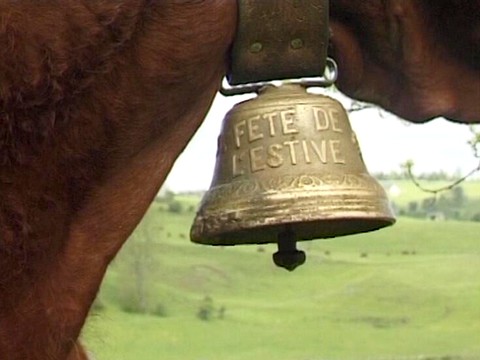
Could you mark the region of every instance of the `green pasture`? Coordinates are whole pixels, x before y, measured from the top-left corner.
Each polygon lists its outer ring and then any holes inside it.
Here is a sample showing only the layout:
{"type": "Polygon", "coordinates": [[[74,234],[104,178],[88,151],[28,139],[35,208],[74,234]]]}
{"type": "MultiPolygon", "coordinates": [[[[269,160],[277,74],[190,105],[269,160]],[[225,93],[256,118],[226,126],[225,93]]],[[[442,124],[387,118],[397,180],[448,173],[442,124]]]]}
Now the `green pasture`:
{"type": "MultiPolygon", "coordinates": [[[[400,218],[395,226],[382,231],[330,240],[319,240],[299,244],[307,253],[307,263],[291,273],[274,266],[271,259],[275,246],[248,246],[228,248],[195,245],[189,242],[188,233],[193,214],[186,205],[179,213],[168,212],[161,203],[154,203],[140,226],[110,268],[101,291],[98,305],[89,320],[83,335],[83,341],[98,360],[176,360],[250,360],[265,359],[288,360],[356,359],[364,360],[429,359],[480,359],[480,223],[447,221],[437,222],[400,218]],[[125,312],[125,304],[137,300],[140,292],[145,313],[125,312]]],[[[194,198],[188,197],[180,201],[194,204],[194,198]]]]}
{"type": "MultiPolygon", "coordinates": [[[[393,186],[397,186],[400,191],[397,195],[389,194],[392,201],[401,206],[407,206],[410,201],[420,201],[433,195],[431,193],[421,191],[412,181],[404,179],[406,180],[389,180],[381,181],[385,188],[388,190],[393,186]]],[[[458,185],[463,188],[466,195],[469,199],[475,199],[480,200],[480,181],[476,180],[474,181],[465,181],[458,185]]],[[[426,188],[433,190],[441,188],[451,184],[451,182],[445,181],[430,181],[418,180],[419,183],[426,188]]]]}
{"type": "MultiPolygon", "coordinates": [[[[453,206],[442,204],[442,197],[450,198],[454,197],[453,190],[444,191],[436,195],[437,206],[437,211],[446,212],[450,217],[455,213],[457,219],[471,220],[472,218],[480,219],[480,180],[462,182],[458,187],[461,187],[463,198],[460,206],[453,206]]],[[[409,206],[412,202],[416,202],[418,206],[418,211],[422,213],[422,202],[428,198],[432,199],[435,195],[421,190],[411,180],[387,180],[381,182],[389,194],[390,199],[394,203],[395,207],[398,212],[412,216],[409,210],[409,206]]],[[[419,180],[420,185],[429,190],[434,190],[443,188],[451,184],[451,182],[443,181],[429,181],[419,180]]]]}

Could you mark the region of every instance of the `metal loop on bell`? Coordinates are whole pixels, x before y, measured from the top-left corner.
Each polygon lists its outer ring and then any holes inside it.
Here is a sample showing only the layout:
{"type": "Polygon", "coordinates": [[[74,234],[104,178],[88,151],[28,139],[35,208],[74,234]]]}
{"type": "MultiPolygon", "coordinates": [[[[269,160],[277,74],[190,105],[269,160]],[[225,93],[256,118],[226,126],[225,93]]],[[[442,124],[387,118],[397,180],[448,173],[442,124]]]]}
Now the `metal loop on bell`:
{"type": "Polygon", "coordinates": [[[320,77],[315,78],[311,78],[289,79],[281,81],[273,81],[252,83],[233,86],[230,86],[226,78],[224,78],[220,92],[223,96],[231,96],[244,94],[248,93],[257,92],[265,86],[281,84],[299,84],[305,87],[328,87],[334,84],[338,76],[338,67],[335,61],[331,58],[327,58],[324,74],[320,77]]]}

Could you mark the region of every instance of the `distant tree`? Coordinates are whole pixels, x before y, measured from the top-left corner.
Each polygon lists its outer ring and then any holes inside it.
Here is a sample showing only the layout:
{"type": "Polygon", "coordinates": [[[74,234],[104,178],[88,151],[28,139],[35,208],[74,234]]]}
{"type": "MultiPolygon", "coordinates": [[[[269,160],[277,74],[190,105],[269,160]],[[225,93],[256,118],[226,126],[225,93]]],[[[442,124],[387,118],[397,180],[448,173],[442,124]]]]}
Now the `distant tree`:
{"type": "Polygon", "coordinates": [[[201,303],[197,312],[197,317],[201,320],[205,321],[209,321],[212,320],[214,313],[215,307],[214,309],[213,299],[209,296],[205,296],[201,303]]]}
{"type": "Polygon", "coordinates": [[[418,202],[416,201],[410,201],[408,204],[408,212],[410,213],[414,213],[418,211],[419,205],[418,207],[418,202]]]}
{"type": "Polygon", "coordinates": [[[379,180],[385,181],[386,180],[402,180],[407,178],[405,173],[403,172],[392,171],[388,173],[382,172],[373,173],[373,177],[374,177],[379,180]]]}
{"type": "Polygon", "coordinates": [[[174,192],[170,190],[166,190],[164,196],[162,197],[166,200],[164,201],[170,202],[174,200],[175,198],[175,194],[174,192]]]}
{"type": "Polygon", "coordinates": [[[447,181],[452,180],[452,178],[447,172],[443,171],[434,171],[436,172],[423,173],[419,175],[418,174],[418,179],[420,179],[428,181],[447,181]]]}
{"type": "Polygon", "coordinates": [[[451,207],[452,203],[452,201],[450,197],[448,197],[444,194],[443,194],[439,196],[437,202],[437,207],[443,209],[448,209],[451,207]]]}
{"type": "Polygon", "coordinates": [[[150,309],[152,296],[151,291],[155,276],[152,271],[157,267],[156,260],[152,251],[152,245],[153,241],[151,237],[146,223],[142,223],[133,234],[120,253],[118,262],[119,266],[118,274],[120,287],[118,290],[118,300],[122,309],[127,312],[142,313],[147,313],[150,309]]]}
{"type": "Polygon", "coordinates": [[[480,222],[480,212],[475,213],[472,217],[471,220],[476,222],[480,222]]]}
{"type": "Polygon", "coordinates": [[[168,211],[174,213],[182,213],[183,211],[183,204],[180,202],[176,200],[175,200],[168,202],[168,211]]]}
{"type": "Polygon", "coordinates": [[[422,186],[418,180],[422,176],[418,177],[413,174],[413,168],[414,164],[413,160],[407,160],[402,166],[407,177],[413,182],[416,187],[425,192],[433,194],[435,198],[440,193],[453,189],[470,177],[480,171],[480,130],[472,125],[469,127],[473,137],[467,142],[471,149],[474,157],[477,161],[477,165],[469,172],[464,176],[452,178],[441,171],[429,175],[427,180],[450,180],[450,184],[433,189],[422,186]]]}
{"type": "Polygon", "coordinates": [[[424,211],[435,211],[436,199],[435,197],[430,197],[428,198],[423,199],[421,207],[424,211]]]}
{"type": "Polygon", "coordinates": [[[459,207],[463,206],[466,202],[467,201],[467,197],[464,190],[462,186],[457,186],[453,188],[451,192],[452,200],[453,205],[459,207]]]}

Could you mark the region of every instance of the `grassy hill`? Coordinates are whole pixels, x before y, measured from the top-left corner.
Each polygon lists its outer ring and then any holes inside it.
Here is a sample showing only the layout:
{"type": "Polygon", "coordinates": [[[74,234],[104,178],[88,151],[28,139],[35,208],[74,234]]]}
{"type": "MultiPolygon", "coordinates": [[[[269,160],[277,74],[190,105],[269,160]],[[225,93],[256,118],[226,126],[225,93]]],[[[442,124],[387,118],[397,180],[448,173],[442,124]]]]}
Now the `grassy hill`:
{"type": "Polygon", "coordinates": [[[167,212],[162,204],[155,203],[140,226],[110,268],[100,295],[101,308],[90,319],[83,338],[98,360],[163,359],[200,360],[214,359],[231,360],[264,359],[290,360],[353,359],[480,359],[480,223],[464,222],[434,222],[401,218],[394,227],[377,232],[328,240],[319,240],[299,244],[307,253],[307,264],[290,273],[274,266],[270,258],[275,246],[241,246],[225,248],[194,245],[189,242],[188,232],[194,213],[188,210],[195,201],[191,197],[180,201],[187,202],[180,213],[167,212]],[[139,307],[145,310],[145,314],[138,313],[139,307]]]}
{"type": "MultiPolygon", "coordinates": [[[[409,213],[409,204],[413,202],[417,203],[420,212],[424,200],[433,196],[432,193],[424,192],[414,185],[412,181],[408,180],[390,180],[381,182],[389,193],[390,198],[396,207],[398,213],[409,213]]],[[[468,220],[472,219],[476,214],[480,220],[480,181],[476,180],[474,181],[466,181],[460,184],[464,197],[464,202],[459,206],[444,205],[436,206],[444,210],[452,210],[456,213],[457,217],[468,220]]],[[[440,181],[425,181],[419,180],[420,184],[426,188],[432,190],[444,187],[452,182],[440,181]]],[[[441,201],[441,197],[452,198],[454,189],[437,195],[437,200],[441,201]]]]}

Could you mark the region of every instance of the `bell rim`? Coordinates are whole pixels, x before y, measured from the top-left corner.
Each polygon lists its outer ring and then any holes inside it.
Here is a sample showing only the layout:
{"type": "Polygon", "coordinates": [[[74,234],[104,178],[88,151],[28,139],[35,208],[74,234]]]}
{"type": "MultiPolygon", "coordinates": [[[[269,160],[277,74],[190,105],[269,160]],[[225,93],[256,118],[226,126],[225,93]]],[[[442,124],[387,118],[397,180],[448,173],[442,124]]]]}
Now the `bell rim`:
{"type": "Polygon", "coordinates": [[[223,207],[209,206],[208,197],[196,216],[191,229],[191,238],[193,242],[207,243],[229,244],[228,236],[238,239],[234,243],[263,243],[276,242],[276,235],[271,233],[274,227],[279,228],[286,224],[296,226],[300,225],[309,228],[297,234],[298,240],[310,240],[320,238],[327,238],[371,231],[395,224],[395,216],[385,192],[345,191],[344,189],[335,193],[329,192],[327,197],[324,192],[308,192],[302,197],[298,195],[299,191],[287,192],[281,192],[282,199],[275,198],[275,194],[264,194],[255,198],[245,199],[242,205],[237,202],[225,203],[223,207]],[[325,233],[322,229],[316,230],[313,224],[322,222],[345,224],[347,232],[337,226],[335,230],[331,230],[333,234],[325,233]],[[241,240],[231,234],[240,233],[248,230],[261,233],[267,239],[261,240],[241,240]],[[271,231],[264,233],[267,228],[271,231]]]}
{"type": "Polygon", "coordinates": [[[396,220],[393,214],[387,215],[371,214],[371,216],[360,215],[356,216],[351,213],[349,217],[302,220],[304,221],[279,219],[279,222],[275,224],[244,224],[240,227],[223,228],[222,231],[211,229],[202,231],[194,225],[191,232],[191,241],[198,244],[217,246],[232,246],[246,244],[255,244],[259,245],[277,242],[277,235],[287,227],[292,228],[296,230],[296,241],[304,241],[328,239],[371,232],[394,225],[396,220]],[[337,231],[327,235],[323,234],[317,235],[301,235],[305,232],[300,228],[303,226],[311,226],[320,223],[324,226],[330,227],[333,223],[337,225],[347,224],[351,225],[355,222],[355,231],[346,230],[345,232],[337,231]],[[357,225],[361,223],[363,227],[357,225]]]}

